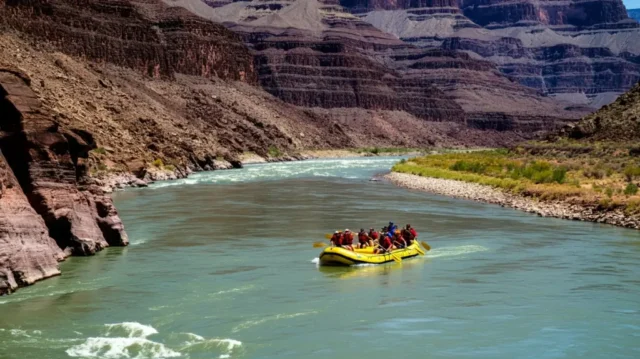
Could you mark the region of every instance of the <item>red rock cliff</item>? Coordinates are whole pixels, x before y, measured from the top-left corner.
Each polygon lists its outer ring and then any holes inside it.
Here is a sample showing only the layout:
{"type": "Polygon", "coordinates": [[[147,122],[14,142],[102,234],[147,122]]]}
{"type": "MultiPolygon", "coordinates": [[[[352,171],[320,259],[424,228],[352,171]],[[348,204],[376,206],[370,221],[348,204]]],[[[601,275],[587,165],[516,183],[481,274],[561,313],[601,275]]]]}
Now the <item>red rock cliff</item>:
{"type": "Polygon", "coordinates": [[[95,147],[90,134],[85,131],[61,128],[50,113],[44,108],[29,86],[30,80],[24,73],[0,66],[0,151],[5,155],[0,157],[0,173],[2,181],[2,196],[0,200],[0,257],[6,257],[0,265],[0,293],[5,293],[15,289],[16,285],[25,285],[58,273],[54,259],[62,259],[60,248],[68,254],[90,255],[110,245],[128,245],[128,239],[111,199],[107,197],[95,186],[91,184],[86,172],[85,160],[89,150],[95,147]]]}

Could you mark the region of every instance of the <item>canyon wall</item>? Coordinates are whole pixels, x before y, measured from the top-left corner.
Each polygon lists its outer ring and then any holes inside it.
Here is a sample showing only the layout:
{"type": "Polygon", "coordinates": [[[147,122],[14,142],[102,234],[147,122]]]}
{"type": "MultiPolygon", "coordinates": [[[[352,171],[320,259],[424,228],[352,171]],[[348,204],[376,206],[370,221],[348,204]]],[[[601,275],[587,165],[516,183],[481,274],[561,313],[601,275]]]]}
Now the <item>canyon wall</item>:
{"type": "MultiPolygon", "coordinates": [[[[210,1],[200,3],[181,0],[166,0],[167,4],[184,7],[204,18],[221,23],[240,35],[253,52],[259,82],[265,90],[285,101],[300,106],[316,108],[360,108],[376,110],[402,110],[427,121],[459,123],[472,128],[503,131],[516,131],[529,136],[551,127],[557,127],[585,113],[581,108],[567,109],[563,103],[546,98],[536,91],[514,82],[499,72],[495,64],[453,49],[416,47],[374,27],[347,11],[335,1],[300,0],[271,2],[267,5],[257,1],[238,2],[210,1]]],[[[367,3],[353,3],[353,6],[363,6],[367,3]]],[[[437,3],[445,8],[450,3],[437,3]]]]}
{"type": "Polygon", "coordinates": [[[70,0],[58,1],[36,0],[0,0],[0,21],[6,25],[32,37],[40,43],[49,43],[62,52],[96,62],[107,62],[131,68],[154,77],[171,77],[175,73],[244,81],[252,83],[256,80],[251,56],[236,35],[221,26],[191,15],[182,8],[170,8],[160,1],[148,0],[129,1],[125,0],[70,0]]]}
{"type": "Polygon", "coordinates": [[[570,104],[567,108],[587,107],[592,110],[612,101],[620,94],[632,87],[640,78],[640,26],[635,20],[629,19],[621,0],[573,1],[534,1],[524,0],[512,1],[492,0],[488,1],[466,0],[459,2],[375,2],[343,0],[342,4],[348,7],[353,13],[382,30],[392,34],[407,42],[423,48],[438,48],[469,53],[473,58],[484,59],[493,63],[501,73],[513,81],[570,104]]]}

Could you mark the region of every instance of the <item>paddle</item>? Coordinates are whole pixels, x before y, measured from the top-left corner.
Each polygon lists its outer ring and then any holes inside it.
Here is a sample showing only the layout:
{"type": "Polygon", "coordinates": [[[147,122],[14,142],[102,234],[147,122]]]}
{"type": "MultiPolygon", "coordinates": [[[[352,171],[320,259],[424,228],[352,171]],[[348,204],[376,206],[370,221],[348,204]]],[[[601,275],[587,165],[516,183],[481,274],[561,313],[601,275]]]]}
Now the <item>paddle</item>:
{"type": "Polygon", "coordinates": [[[424,248],[428,251],[432,250],[431,249],[431,248],[427,242],[423,241],[420,242],[424,248]]]}
{"type": "Polygon", "coordinates": [[[319,248],[327,246],[327,244],[323,242],[314,242],[313,245],[314,248],[319,248]]]}
{"type": "Polygon", "coordinates": [[[400,263],[402,262],[402,259],[399,257],[395,255],[390,251],[388,252],[391,257],[395,262],[400,263]]]}

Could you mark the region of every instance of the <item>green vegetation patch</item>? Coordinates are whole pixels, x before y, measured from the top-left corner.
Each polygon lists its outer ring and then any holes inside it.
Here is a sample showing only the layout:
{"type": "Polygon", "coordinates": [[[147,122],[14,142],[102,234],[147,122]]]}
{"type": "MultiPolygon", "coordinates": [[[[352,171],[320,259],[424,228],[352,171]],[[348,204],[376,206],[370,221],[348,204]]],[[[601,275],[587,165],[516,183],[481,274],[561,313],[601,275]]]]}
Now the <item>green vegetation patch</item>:
{"type": "Polygon", "coordinates": [[[543,200],[566,200],[582,204],[605,205],[609,208],[624,207],[634,207],[629,210],[636,211],[640,202],[638,186],[636,182],[640,180],[640,164],[637,157],[629,157],[629,151],[610,147],[605,144],[588,147],[567,142],[562,142],[560,147],[546,144],[538,145],[528,148],[521,147],[510,150],[501,149],[463,153],[447,153],[413,158],[407,161],[402,161],[393,167],[393,171],[428,177],[456,180],[482,184],[502,189],[514,193],[543,200]]]}

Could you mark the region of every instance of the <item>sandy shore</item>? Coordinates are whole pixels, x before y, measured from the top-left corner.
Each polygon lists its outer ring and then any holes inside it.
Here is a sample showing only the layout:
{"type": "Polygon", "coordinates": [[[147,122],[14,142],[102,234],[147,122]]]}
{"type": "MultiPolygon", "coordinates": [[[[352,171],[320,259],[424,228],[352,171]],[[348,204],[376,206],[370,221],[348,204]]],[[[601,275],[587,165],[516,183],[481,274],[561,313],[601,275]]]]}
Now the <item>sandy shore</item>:
{"type": "Polygon", "coordinates": [[[495,204],[516,209],[546,217],[553,217],[565,219],[596,222],[631,228],[640,229],[640,218],[627,217],[621,209],[604,211],[594,207],[588,207],[560,201],[543,202],[521,196],[511,194],[489,186],[452,180],[424,177],[408,174],[392,172],[384,177],[397,185],[409,189],[418,190],[441,195],[495,204]]]}

